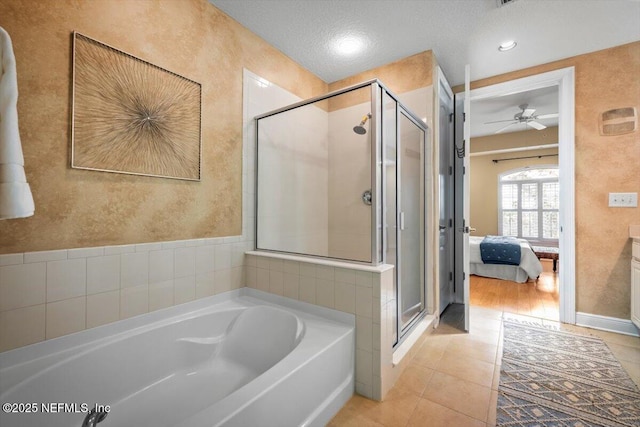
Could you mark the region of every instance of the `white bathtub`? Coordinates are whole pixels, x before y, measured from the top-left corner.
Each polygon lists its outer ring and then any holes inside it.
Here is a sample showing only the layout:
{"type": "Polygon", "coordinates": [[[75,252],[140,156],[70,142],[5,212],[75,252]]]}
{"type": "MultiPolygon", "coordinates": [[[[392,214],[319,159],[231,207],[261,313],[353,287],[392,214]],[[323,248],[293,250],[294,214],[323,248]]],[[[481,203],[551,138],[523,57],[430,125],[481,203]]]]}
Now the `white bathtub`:
{"type": "Polygon", "coordinates": [[[109,405],[109,413],[98,427],[167,426],[195,427],[216,426],[269,426],[324,425],[354,393],[354,316],[290,300],[247,288],[223,294],[10,351],[0,354],[0,404],[13,404],[9,411],[31,410],[31,413],[0,413],[0,425],[7,427],[19,426],[80,427],[86,415],[86,408],[96,405],[109,405]],[[57,413],[42,413],[52,409],[61,411],[57,413]]]}

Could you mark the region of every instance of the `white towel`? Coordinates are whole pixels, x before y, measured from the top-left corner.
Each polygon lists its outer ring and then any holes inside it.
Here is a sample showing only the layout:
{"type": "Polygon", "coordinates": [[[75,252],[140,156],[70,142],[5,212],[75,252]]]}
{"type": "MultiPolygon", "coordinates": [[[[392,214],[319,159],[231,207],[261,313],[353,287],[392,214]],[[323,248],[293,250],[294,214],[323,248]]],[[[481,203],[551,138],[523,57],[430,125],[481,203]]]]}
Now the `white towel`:
{"type": "Polygon", "coordinates": [[[0,57],[2,68],[2,73],[0,77],[0,219],[24,218],[34,215],[34,203],[30,188],[24,170],[24,160],[18,126],[17,101],[18,96],[16,66],[11,40],[7,32],[0,26],[0,57]]]}

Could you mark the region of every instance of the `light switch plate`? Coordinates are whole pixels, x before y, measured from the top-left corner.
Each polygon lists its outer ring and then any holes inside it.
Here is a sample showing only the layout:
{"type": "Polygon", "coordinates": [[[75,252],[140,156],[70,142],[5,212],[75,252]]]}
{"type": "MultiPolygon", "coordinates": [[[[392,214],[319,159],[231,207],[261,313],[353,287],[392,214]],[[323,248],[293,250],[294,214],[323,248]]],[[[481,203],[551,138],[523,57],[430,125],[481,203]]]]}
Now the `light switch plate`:
{"type": "Polygon", "coordinates": [[[638,197],[637,193],[609,193],[609,207],[638,207],[638,197]]]}

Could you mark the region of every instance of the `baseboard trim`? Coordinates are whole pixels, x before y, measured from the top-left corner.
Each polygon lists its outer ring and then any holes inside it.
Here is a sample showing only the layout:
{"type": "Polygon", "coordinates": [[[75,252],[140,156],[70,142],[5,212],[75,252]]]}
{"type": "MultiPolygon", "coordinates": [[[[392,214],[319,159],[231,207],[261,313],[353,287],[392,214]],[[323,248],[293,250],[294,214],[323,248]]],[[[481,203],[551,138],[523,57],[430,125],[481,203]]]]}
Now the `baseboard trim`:
{"type": "Polygon", "coordinates": [[[636,327],[631,320],[598,315],[594,314],[580,312],[576,312],[576,325],[612,332],[633,336],[640,336],[640,331],[636,327]]]}

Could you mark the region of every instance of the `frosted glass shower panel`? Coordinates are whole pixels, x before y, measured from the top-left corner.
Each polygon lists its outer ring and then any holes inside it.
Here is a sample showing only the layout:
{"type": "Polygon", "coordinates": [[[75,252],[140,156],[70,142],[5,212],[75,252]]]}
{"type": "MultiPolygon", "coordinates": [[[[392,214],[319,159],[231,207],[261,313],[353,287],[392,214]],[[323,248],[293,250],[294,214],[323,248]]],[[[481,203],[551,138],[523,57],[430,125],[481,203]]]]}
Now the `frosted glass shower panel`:
{"type": "Polygon", "coordinates": [[[257,119],[257,248],[267,250],[367,262],[371,262],[371,206],[363,203],[363,194],[372,188],[370,115],[371,107],[371,87],[365,87],[325,99],[292,106],[257,119]]]}

